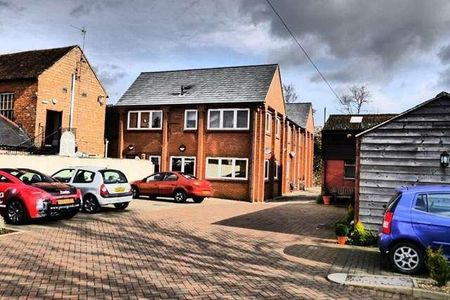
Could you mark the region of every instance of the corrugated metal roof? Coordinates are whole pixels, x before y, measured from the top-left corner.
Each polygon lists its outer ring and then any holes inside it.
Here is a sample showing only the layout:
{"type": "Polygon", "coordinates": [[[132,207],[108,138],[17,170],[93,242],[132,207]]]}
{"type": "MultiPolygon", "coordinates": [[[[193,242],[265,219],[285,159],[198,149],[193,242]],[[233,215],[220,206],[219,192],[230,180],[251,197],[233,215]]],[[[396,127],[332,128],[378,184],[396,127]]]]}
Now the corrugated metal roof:
{"type": "Polygon", "coordinates": [[[324,131],[351,130],[362,131],[369,129],[396,116],[396,114],[368,114],[352,115],[348,114],[346,115],[330,115],[325,124],[323,128],[323,132],[324,131]],[[355,121],[360,119],[354,117],[363,117],[360,123],[355,121]]]}
{"type": "Polygon", "coordinates": [[[214,103],[233,103],[264,102],[270,85],[278,65],[274,64],[262,65],[185,70],[154,72],[142,72],[116,104],[118,106],[149,105],[199,104],[214,103]]]}
{"type": "Polygon", "coordinates": [[[306,128],[308,117],[312,107],[312,103],[307,102],[309,103],[286,103],[286,111],[287,117],[298,125],[303,128],[306,128]]]}
{"type": "Polygon", "coordinates": [[[0,147],[15,147],[24,148],[31,147],[32,143],[29,137],[22,128],[18,126],[13,122],[4,117],[5,116],[0,115],[0,147]]]}
{"type": "Polygon", "coordinates": [[[27,79],[37,78],[39,75],[50,67],[66,54],[77,46],[69,46],[69,47],[49,49],[28,51],[8,54],[0,55],[0,80],[27,79]]]}

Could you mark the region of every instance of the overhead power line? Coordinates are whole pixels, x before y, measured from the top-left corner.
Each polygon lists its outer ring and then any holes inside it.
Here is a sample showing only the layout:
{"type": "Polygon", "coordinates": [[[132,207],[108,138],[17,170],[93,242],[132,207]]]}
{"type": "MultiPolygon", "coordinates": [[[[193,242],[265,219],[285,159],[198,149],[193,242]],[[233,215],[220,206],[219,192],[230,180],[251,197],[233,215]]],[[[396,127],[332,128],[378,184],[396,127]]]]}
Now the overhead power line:
{"type": "Polygon", "coordinates": [[[312,65],[331,91],[336,98],[340,101],[342,100],[340,98],[329,82],[311,58],[307,51],[306,50],[301,44],[287,25],[283,18],[280,15],[272,4],[270,0],[266,0],[266,1],[272,10],[277,16],[284,26],[287,31],[302,51],[308,60],[312,65]]]}

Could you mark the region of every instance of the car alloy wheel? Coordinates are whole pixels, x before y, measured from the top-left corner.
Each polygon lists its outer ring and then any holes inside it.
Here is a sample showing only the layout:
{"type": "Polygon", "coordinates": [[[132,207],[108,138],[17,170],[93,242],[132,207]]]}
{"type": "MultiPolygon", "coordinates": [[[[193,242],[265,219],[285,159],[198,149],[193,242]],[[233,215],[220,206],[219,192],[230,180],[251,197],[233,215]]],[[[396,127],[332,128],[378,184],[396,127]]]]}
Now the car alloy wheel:
{"type": "Polygon", "coordinates": [[[139,191],[137,187],[136,186],[132,186],[131,188],[132,194],[133,199],[138,199],[139,197],[139,191]]]}
{"type": "Polygon", "coordinates": [[[177,190],[175,193],[174,198],[175,202],[180,203],[185,202],[187,198],[186,193],[182,190],[177,190]]]}
{"type": "Polygon", "coordinates": [[[411,274],[416,273],[422,267],[423,261],[423,256],[419,248],[413,244],[407,243],[402,243],[397,245],[392,249],[391,256],[391,260],[395,269],[402,273],[411,274]]]}
{"type": "Polygon", "coordinates": [[[98,211],[99,207],[97,200],[94,196],[90,195],[89,195],[84,198],[83,205],[84,211],[88,213],[94,213],[98,211]]]}
{"type": "Polygon", "coordinates": [[[26,222],[26,210],[24,206],[21,201],[17,200],[13,200],[8,203],[7,208],[7,220],[9,223],[17,225],[18,224],[22,224],[26,222]]]}

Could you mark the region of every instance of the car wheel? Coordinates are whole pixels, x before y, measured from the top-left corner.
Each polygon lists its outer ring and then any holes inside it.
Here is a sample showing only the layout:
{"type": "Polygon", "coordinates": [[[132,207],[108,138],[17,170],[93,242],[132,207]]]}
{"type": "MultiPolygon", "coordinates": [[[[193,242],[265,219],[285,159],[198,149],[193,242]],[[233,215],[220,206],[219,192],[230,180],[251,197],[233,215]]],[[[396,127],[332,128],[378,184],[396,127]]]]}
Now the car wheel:
{"type": "Polygon", "coordinates": [[[182,190],[177,190],[176,192],[175,190],[174,198],[175,202],[180,203],[186,202],[187,197],[186,193],[182,190]]]}
{"type": "Polygon", "coordinates": [[[193,199],[195,203],[199,203],[204,202],[202,201],[206,198],[202,197],[194,197],[193,199]]]}
{"type": "Polygon", "coordinates": [[[138,199],[140,195],[139,193],[139,189],[135,186],[132,186],[131,189],[133,196],[132,194],[133,199],[138,199]]]}
{"type": "Polygon", "coordinates": [[[390,260],[392,265],[396,271],[406,274],[415,274],[423,267],[424,259],[423,251],[416,245],[412,243],[402,242],[397,244],[391,249],[390,254],[390,260]]]}
{"type": "Polygon", "coordinates": [[[114,204],[115,208],[119,210],[123,210],[127,208],[129,204],[129,202],[124,202],[122,203],[116,203],[114,204]]]}
{"type": "Polygon", "coordinates": [[[86,195],[83,200],[83,211],[89,213],[95,213],[99,211],[100,207],[97,200],[95,196],[91,195],[86,195]]]}
{"type": "Polygon", "coordinates": [[[27,212],[25,207],[23,203],[19,200],[14,199],[10,201],[9,201],[6,207],[5,222],[10,224],[17,225],[23,224],[27,222],[28,220],[27,212]]]}

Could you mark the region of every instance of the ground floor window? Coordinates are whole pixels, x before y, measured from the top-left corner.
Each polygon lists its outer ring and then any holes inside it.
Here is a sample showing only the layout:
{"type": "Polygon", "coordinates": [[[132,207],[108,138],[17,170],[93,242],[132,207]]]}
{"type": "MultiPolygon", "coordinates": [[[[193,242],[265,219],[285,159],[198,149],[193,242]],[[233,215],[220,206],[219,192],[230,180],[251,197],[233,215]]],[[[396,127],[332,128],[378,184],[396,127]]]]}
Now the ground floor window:
{"type": "Polygon", "coordinates": [[[159,156],[154,155],[150,155],[149,158],[149,159],[154,166],[154,171],[155,173],[160,172],[160,163],[161,157],[159,156]]]}
{"type": "Polygon", "coordinates": [[[265,180],[269,180],[270,167],[270,163],[269,160],[265,160],[264,165],[265,165],[264,172],[264,178],[265,180]]]}
{"type": "Polygon", "coordinates": [[[275,165],[275,170],[274,179],[277,180],[278,180],[279,174],[279,169],[280,167],[278,162],[276,160],[275,165]]]}
{"type": "Polygon", "coordinates": [[[0,114],[11,120],[14,118],[14,93],[0,93],[0,114]]]}
{"type": "Polygon", "coordinates": [[[248,178],[248,159],[238,158],[207,158],[206,173],[206,178],[219,179],[235,179],[244,180],[248,178]]]}
{"type": "Polygon", "coordinates": [[[353,160],[351,161],[345,161],[344,164],[344,179],[355,179],[355,161],[353,160]]]}
{"type": "Polygon", "coordinates": [[[176,171],[183,172],[187,174],[195,175],[196,160],[195,157],[176,156],[172,156],[171,159],[171,166],[170,164],[171,171],[176,171]]]}

